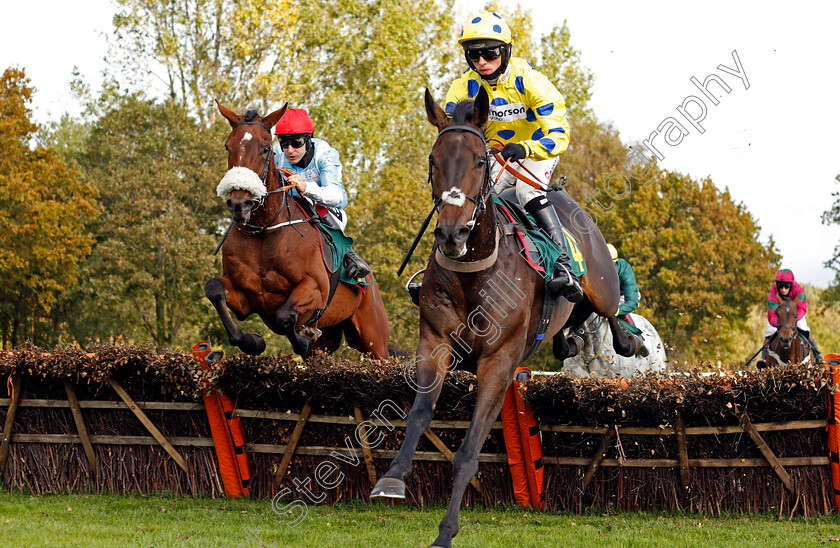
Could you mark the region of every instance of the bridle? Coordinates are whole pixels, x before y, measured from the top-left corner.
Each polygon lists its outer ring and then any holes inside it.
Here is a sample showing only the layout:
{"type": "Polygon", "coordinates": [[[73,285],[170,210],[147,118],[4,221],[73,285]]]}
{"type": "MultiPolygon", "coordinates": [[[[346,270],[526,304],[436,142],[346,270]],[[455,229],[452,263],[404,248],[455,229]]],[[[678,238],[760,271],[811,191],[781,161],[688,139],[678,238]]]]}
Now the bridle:
{"type": "MultiPolygon", "coordinates": [[[[484,168],[481,187],[477,196],[471,196],[458,189],[454,192],[447,190],[440,197],[436,196],[433,189],[432,194],[434,202],[434,208],[439,212],[446,205],[454,205],[462,208],[466,216],[465,202],[462,197],[472,202],[475,206],[471,217],[466,226],[471,231],[475,225],[478,217],[484,213],[487,200],[491,191],[490,176],[489,153],[485,150],[483,162],[484,168]]],[[[471,133],[477,136],[485,143],[484,135],[478,130],[472,127],[464,125],[453,125],[445,128],[439,132],[436,143],[444,133],[451,131],[461,131],[471,133]]],[[[431,187],[432,182],[434,163],[433,155],[429,154],[428,183],[431,187]]]]}
{"type": "MultiPolygon", "coordinates": [[[[264,206],[266,197],[270,194],[279,193],[283,192],[283,199],[274,216],[266,225],[255,225],[247,223],[235,223],[240,232],[246,235],[257,235],[267,231],[303,222],[309,222],[309,219],[290,220],[284,223],[272,224],[276,221],[284,207],[290,210],[290,205],[287,199],[289,195],[287,191],[290,187],[285,184],[287,182],[286,175],[283,170],[278,169],[277,172],[280,179],[280,187],[274,190],[268,191],[259,199],[258,204],[254,207],[252,211],[264,206]]],[[[266,157],[266,161],[259,177],[263,185],[267,188],[267,181],[270,170],[270,166],[274,156],[274,151],[269,142],[269,152],[266,157]]],[[[242,121],[233,126],[233,130],[242,125],[256,125],[266,130],[271,137],[271,131],[266,125],[256,121],[242,121]]],[[[289,211],[289,216],[291,219],[291,211],[289,211]]]]}
{"type": "MultiPolygon", "coordinates": [[[[784,327],[791,329],[793,332],[793,340],[798,336],[798,330],[795,321],[793,325],[786,323],[781,323],[780,320],[777,326],[777,331],[784,327]]],[[[779,304],[779,308],[793,308],[795,313],[796,309],[796,305],[791,301],[785,301],[779,304]]],[[[796,317],[796,315],[793,316],[796,317]]]]}
{"type": "MultiPolygon", "coordinates": [[[[591,360],[585,360],[581,354],[580,359],[586,366],[588,366],[601,356],[606,348],[606,339],[609,332],[609,327],[607,327],[601,340],[600,348],[591,360]]],[[[603,316],[598,315],[597,324],[591,331],[586,329],[583,324],[578,330],[578,334],[583,335],[588,334],[592,335],[596,334],[606,320],[603,316]]]]}

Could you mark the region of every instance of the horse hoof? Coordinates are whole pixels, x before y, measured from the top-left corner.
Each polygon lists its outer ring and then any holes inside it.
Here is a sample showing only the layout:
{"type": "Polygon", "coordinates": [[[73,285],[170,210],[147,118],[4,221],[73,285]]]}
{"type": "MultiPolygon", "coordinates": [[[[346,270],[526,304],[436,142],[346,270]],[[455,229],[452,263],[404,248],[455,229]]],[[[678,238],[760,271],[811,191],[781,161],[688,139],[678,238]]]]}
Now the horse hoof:
{"type": "Polygon", "coordinates": [[[247,333],[243,335],[243,339],[239,347],[243,352],[249,355],[256,356],[261,354],[265,351],[266,345],[264,338],[258,334],[252,333],[247,333]]]}
{"type": "Polygon", "coordinates": [[[638,355],[644,357],[648,357],[650,353],[647,347],[643,344],[639,350],[638,355]]]}
{"type": "Polygon", "coordinates": [[[582,350],[584,343],[583,339],[579,335],[575,334],[566,340],[570,350],[568,357],[574,357],[578,355],[582,350]]]}
{"type": "Polygon", "coordinates": [[[376,484],[370,495],[370,498],[390,498],[405,499],[405,482],[399,479],[390,477],[382,477],[376,484]]]}

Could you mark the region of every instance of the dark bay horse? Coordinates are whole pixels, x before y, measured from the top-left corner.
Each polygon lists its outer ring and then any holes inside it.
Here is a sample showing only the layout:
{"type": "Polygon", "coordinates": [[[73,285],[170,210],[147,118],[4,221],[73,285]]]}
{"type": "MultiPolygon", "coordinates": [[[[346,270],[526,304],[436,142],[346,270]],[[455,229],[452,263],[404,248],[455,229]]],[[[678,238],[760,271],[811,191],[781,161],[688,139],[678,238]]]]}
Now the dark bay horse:
{"type": "Polygon", "coordinates": [[[803,364],[814,363],[814,355],[810,344],[804,341],[796,325],[798,318],[798,309],[799,297],[795,300],[783,300],[777,309],[778,331],[769,343],[766,362],[767,368],[783,364],[803,364]]]}
{"type": "Polygon", "coordinates": [[[430,176],[433,198],[438,209],[433,257],[428,264],[420,293],[420,339],[415,360],[417,394],[407,422],[406,436],[389,470],[374,488],[371,497],[405,498],[405,482],[420,437],[430,424],[446,373],[457,366],[477,373],[477,397],[470,426],[453,462],[454,488],[434,546],[451,547],[451,539],[457,534],[460,503],[469,482],[478,469],[478,454],[500,412],[505,392],[512,382],[514,370],[525,358],[535,340],[542,345],[554,339],[554,353],[560,360],[578,351],[560,332],[564,326],[579,323],[594,310],[608,319],[619,354],[634,355],[642,343],[621,329],[615,316],[619,303],[619,279],[605,242],[597,227],[583,215],[572,223],[572,214],[583,212],[565,192],[547,193],[565,226],[575,234],[589,269],[580,281],[586,298],[575,305],[563,298],[554,299],[549,323],[541,322],[546,294],[544,277],[524,262],[512,237],[505,236],[505,225],[490,196],[489,158],[481,128],[487,120],[489,111],[488,96],[482,88],[474,101],[459,102],[450,120],[426,90],[425,103],[428,120],[440,131],[430,156],[430,176]]]}
{"type": "Polygon", "coordinates": [[[256,313],[273,332],[289,337],[295,353],[306,356],[317,350],[335,352],[344,335],[351,347],[379,358],[388,357],[390,330],[383,302],[372,274],[365,279],[373,283],[362,290],[339,282],[327,308],[315,323],[323,333],[314,341],[315,328],[302,329],[305,323],[327,306],[331,280],[322,258],[318,229],[311,225],[290,194],[281,189],[281,175],[275,168],[270,129],[284,114],[286,106],[264,117],[252,111],[240,116],[219,103],[219,111],[230,123],[232,130],[225,143],[228,156],[228,173],[238,175],[226,200],[234,224],[223,244],[223,277],[210,279],[205,286],[205,293],[219,314],[231,343],[250,355],[257,355],[265,351],[265,341],[257,333],[243,333],[230,316],[229,308],[240,321],[256,313]]]}

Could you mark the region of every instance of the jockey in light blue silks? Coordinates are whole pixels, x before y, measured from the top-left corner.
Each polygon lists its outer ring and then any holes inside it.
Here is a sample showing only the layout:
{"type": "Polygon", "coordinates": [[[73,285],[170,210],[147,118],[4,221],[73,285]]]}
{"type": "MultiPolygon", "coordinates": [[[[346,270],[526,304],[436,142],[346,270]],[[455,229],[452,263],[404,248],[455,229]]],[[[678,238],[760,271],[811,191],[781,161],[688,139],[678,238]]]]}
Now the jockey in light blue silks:
{"type": "MultiPolygon", "coordinates": [[[[288,109],[275,126],[275,134],[279,142],[274,147],[276,168],[289,170],[293,173],[287,179],[289,184],[294,185],[299,194],[312,202],[320,215],[331,225],[344,230],[347,223],[347,216],[343,209],[348,203],[347,193],[342,181],[342,167],[338,152],[325,141],[313,138],[314,124],[306,111],[302,109],[288,109]]],[[[343,263],[347,277],[355,279],[363,278],[370,273],[370,268],[351,248],[346,253],[343,263]]]]}

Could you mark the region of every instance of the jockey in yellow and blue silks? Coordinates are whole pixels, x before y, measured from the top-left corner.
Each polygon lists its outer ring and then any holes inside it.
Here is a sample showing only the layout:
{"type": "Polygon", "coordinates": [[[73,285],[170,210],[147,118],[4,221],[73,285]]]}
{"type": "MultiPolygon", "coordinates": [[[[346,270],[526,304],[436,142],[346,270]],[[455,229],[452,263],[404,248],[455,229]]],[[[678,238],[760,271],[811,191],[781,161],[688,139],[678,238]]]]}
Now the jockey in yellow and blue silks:
{"type": "MultiPolygon", "coordinates": [[[[564,98],[546,76],[536,70],[522,58],[512,57],[512,34],[504,19],[494,13],[484,11],[470,17],[465,24],[458,43],[464,48],[466,61],[470,68],[452,84],[447,94],[445,110],[450,117],[458,101],[476,98],[481,86],[487,92],[490,102],[489,118],[484,128],[484,134],[491,146],[495,143],[502,144],[501,157],[514,165],[517,159],[547,187],[558,161],[558,156],[569,147],[569,125],[565,118],[566,110],[564,98]]],[[[555,210],[546,197],[546,191],[533,188],[505,171],[492,189],[497,193],[515,184],[518,201],[536,220],[543,232],[548,235],[561,251],[548,286],[551,293],[563,296],[573,302],[579,301],[583,295],[579,284],[572,272],[560,221],[555,210]]],[[[495,182],[502,166],[491,155],[491,177],[495,182]]]]}
{"type": "MultiPolygon", "coordinates": [[[[294,186],[297,192],[311,202],[321,216],[327,223],[344,231],[347,221],[347,216],[343,209],[348,203],[347,193],[342,181],[342,167],[338,152],[324,140],[313,138],[314,124],[306,111],[302,109],[288,109],[274,127],[278,143],[274,148],[276,167],[293,172],[287,179],[288,183],[294,186]]],[[[347,277],[355,279],[363,278],[371,272],[368,266],[351,248],[346,252],[343,263],[347,277]]]]}

